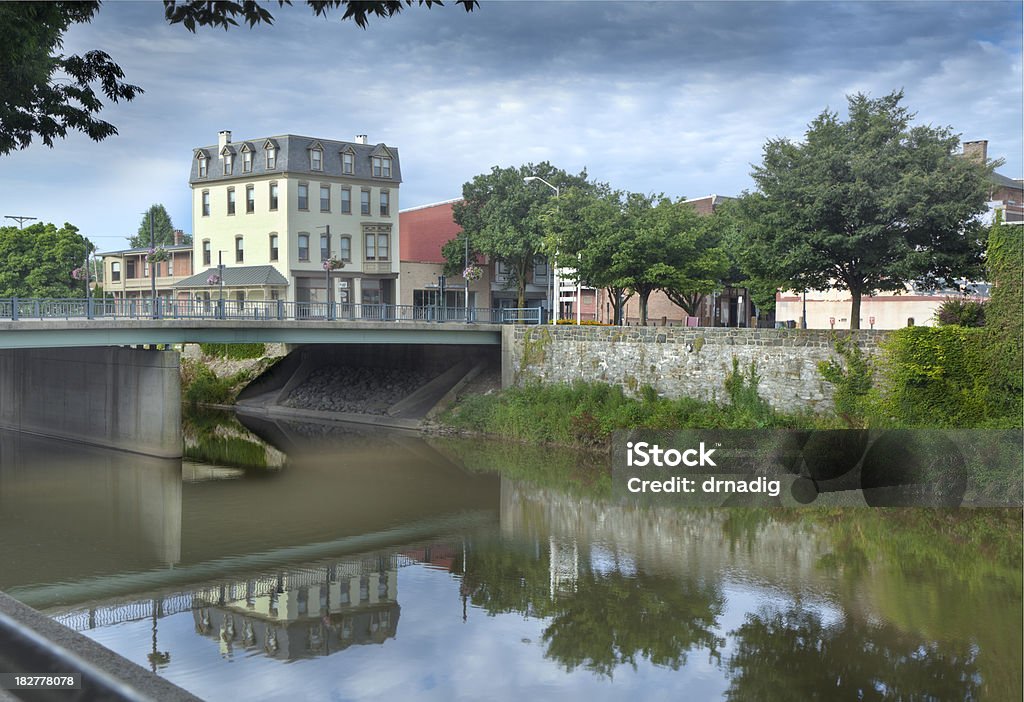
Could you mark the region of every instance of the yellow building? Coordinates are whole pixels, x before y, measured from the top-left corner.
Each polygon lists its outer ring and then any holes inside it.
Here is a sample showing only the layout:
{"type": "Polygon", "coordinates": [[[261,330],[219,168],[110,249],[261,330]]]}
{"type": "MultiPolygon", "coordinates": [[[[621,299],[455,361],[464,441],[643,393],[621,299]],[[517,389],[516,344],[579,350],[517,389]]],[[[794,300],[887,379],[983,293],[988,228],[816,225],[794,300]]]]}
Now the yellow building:
{"type": "Polygon", "coordinates": [[[188,291],[193,297],[214,298],[221,294],[220,285],[196,286],[195,281],[214,280],[223,265],[224,280],[246,281],[231,292],[233,299],[240,295],[247,301],[283,299],[288,302],[326,302],[377,304],[397,304],[399,297],[399,188],[401,177],[398,149],[381,144],[371,145],[364,134],[349,142],[285,135],[233,142],[229,131],[221,131],[217,144],[194,149],[191,176],[195,276],[188,291]],[[344,265],[331,274],[329,290],[323,261],[334,258],[344,265]]]}

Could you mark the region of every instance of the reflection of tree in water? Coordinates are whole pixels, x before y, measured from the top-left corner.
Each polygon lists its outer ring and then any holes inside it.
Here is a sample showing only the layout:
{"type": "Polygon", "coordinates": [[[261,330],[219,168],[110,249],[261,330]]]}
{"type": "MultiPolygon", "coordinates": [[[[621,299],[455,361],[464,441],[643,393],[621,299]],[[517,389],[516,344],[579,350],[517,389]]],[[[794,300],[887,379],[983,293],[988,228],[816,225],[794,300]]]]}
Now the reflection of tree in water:
{"type": "Polygon", "coordinates": [[[552,596],[548,553],[514,552],[506,543],[503,548],[477,548],[468,557],[463,589],[473,603],[491,614],[514,612],[551,620],[543,633],[548,656],[570,671],[580,666],[611,678],[616,667],[625,663],[635,667],[638,659],[677,669],[685,664],[688,651],[706,649],[711,658],[717,659],[724,640],[713,633],[725,601],[718,586],[694,579],[675,579],[638,573],[627,575],[617,571],[599,573],[582,563],[571,591],[562,590],[552,596]]]}
{"type": "Polygon", "coordinates": [[[726,699],[739,701],[756,700],[765,702],[799,700],[973,700],[979,698],[981,687],[976,648],[966,644],[953,644],[924,640],[908,635],[887,624],[870,625],[847,617],[827,626],[818,614],[801,607],[792,607],[783,611],[767,608],[748,616],[747,621],[729,636],[735,637],[736,650],[726,664],[732,681],[726,699]]]}

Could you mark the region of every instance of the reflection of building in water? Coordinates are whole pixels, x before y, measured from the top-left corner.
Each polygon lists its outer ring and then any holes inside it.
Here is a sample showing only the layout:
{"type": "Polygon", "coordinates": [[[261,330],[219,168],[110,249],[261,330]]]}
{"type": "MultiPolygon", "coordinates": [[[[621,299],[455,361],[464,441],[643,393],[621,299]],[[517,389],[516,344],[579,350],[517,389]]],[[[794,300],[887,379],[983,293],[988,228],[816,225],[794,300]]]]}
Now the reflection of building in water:
{"type": "Polygon", "coordinates": [[[558,538],[551,536],[549,540],[550,597],[555,600],[558,595],[576,592],[578,584],[579,564],[579,551],[575,538],[558,538]]]}
{"type": "Polygon", "coordinates": [[[228,655],[236,647],[260,650],[269,656],[288,660],[327,655],[355,644],[380,643],[396,635],[400,608],[397,602],[397,569],[381,559],[379,564],[368,568],[362,563],[345,562],[312,571],[296,571],[217,586],[193,593],[193,610],[196,632],[219,641],[222,654],[228,655]]]}

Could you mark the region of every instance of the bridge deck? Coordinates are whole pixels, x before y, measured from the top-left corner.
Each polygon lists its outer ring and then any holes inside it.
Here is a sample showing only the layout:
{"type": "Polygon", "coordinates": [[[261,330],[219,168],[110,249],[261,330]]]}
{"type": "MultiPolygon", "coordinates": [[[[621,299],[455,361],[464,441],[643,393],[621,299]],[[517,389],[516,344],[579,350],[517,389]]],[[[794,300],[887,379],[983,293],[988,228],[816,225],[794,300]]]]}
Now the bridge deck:
{"type": "Polygon", "coordinates": [[[367,344],[418,344],[501,345],[501,325],[449,322],[318,320],[252,320],[120,319],[38,320],[0,321],[0,349],[146,345],[150,344],[207,343],[367,344]]]}

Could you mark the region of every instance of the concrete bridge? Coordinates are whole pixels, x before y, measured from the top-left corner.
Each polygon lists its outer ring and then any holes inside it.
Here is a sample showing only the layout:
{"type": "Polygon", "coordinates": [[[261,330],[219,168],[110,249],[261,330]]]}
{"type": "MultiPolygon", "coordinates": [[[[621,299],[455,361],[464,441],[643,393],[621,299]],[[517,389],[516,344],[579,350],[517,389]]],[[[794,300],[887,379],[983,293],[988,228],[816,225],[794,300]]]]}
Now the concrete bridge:
{"type": "Polygon", "coordinates": [[[282,343],[290,345],[334,345],[407,347],[415,357],[415,348],[452,346],[502,348],[502,337],[518,322],[540,321],[540,310],[456,310],[408,308],[397,306],[304,307],[289,303],[265,308],[253,305],[236,309],[226,306],[148,309],[135,305],[128,307],[18,300],[0,310],[0,338],[0,427],[163,457],[181,456],[179,354],[156,349],[181,343],[282,343]],[[496,319],[505,323],[464,321],[469,319],[496,319]]]}

